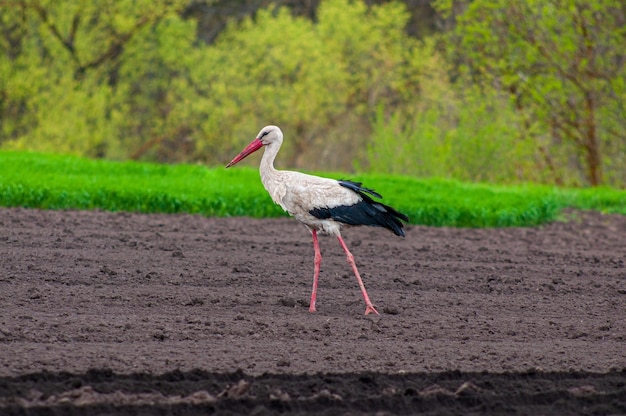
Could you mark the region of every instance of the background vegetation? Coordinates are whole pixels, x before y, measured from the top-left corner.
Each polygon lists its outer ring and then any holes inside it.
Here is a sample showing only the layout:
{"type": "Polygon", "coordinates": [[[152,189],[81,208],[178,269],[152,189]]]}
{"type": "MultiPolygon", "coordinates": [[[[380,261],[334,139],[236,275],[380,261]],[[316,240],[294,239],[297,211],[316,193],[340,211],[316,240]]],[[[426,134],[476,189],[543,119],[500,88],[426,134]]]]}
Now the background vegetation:
{"type": "Polygon", "coordinates": [[[626,5],[625,0],[439,0],[421,2],[325,0],[308,2],[278,1],[272,3],[247,0],[0,0],[0,149],[36,150],[119,160],[134,159],[157,162],[198,162],[218,166],[228,161],[264,124],[279,124],[287,137],[279,166],[292,168],[396,174],[499,183],[535,182],[571,186],[602,185],[626,187],[626,5]]]}
{"type": "MultiPolygon", "coordinates": [[[[222,167],[208,168],[202,166],[103,161],[70,156],[6,151],[0,153],[0,206],[16,206],[49,209],[98,209],[152,213],[192,213],[210,216],[237,216],[270,217],[286,215],[268,196],[261,183],[256,169],[245,167],[227,170],[222,167]]],[[[503,186],[462,183],[454,180],[417,178],[374,174],[362,174],[351,179],[360,180],[383,194],[384,200],[409,216],[412,223],[439,226],[492,227],[537,225],[556,219],[563,208],[570,207],[626,214],[626,192],[603,188],[589,189],[575,189],[557,188],[543,185],[503,186]]],[[[345,176],[331,173],[325,175],[339,179],[345,176]]]]}

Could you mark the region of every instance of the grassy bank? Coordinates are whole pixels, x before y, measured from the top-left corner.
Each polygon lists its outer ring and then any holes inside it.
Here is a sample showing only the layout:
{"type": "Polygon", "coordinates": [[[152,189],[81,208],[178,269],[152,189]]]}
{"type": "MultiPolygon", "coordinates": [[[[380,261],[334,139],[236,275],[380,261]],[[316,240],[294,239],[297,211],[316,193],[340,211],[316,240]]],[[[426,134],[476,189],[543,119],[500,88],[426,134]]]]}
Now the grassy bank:
{"type": "MultiPolygon", "coordinates": [[[[130,162],[111,162],[66,156],[21,152],[0,152],[0,205],[50,209],[97,209],[154,213],[193,213],[209,216],[233,216],[274,217],[285,215],[271,200],[261,185],[256,169],[238,166],[227,170],[222,167],[210,168],[194,165],[164,165],[130,162]]],[[[357,175],[349,178],[361,181],[384,195],[384,201],[409,215],[413,224],[480,227],[536,225],[554,220],[563,208],[568,207],[599,210],[626,214],[626,192],[610,189],[560,189],[535,185],[515,186],[495,186],[434,179],[417,179],[406,177],[383,175],[357,175]]],[[[325,174],[330,177],[348,179],[344,174],[325,174]]]]}

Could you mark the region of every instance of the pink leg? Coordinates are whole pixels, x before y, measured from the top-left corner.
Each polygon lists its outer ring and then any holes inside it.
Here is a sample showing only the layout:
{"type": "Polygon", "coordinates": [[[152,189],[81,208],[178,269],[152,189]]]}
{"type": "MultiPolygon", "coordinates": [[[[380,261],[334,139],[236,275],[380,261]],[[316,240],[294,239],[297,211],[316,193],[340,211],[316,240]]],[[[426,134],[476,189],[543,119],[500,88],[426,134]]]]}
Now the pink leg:
{"type": "Polygon", "coordinates": [[[359,273],[352,254],[349,250],[342,237],[338,234],[338,239],[341,245],[347,256],[347,261],[351,266],[357,279],[359,285],[364,299],[366,304],[365,315],[372,313],[379,315],[377,311],[374,307],[370,300],[364,285],[359,273]]]}
{"type": "Polygon", "coordinates": [[[314,261],[314,276],[313,285],[310,303],[309,312],[311,313],[316,312],[316,306],[315,308],[318,283],[321,261],[322,259],[318,241],[317,233],[314,228],[312,231],[313,242],[315,254],[314,261]]]}

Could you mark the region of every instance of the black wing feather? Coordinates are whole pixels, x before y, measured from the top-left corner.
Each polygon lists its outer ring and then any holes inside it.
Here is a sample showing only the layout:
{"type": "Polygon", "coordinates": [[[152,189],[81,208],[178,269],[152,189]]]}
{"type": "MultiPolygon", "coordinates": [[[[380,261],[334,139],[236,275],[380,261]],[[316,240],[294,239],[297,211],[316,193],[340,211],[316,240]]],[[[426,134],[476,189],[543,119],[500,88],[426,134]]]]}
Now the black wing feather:
{"type": "Polygon", "coordinates": [[[367,193],[375,197],[382,199],[384,197],[378,193],[371,189],[363,187],[361,182],[356,182],[348,180],[338,180],[339,184],[360,194],[367,193]]]}
{"type": "Polygon", "coordinates": [[[310,214],[319,219],[332,219],[350,225],[361,225],[378,226],[386,228],[390,230],[399,236],[405,236],[402,220],[408,222],[410,218],[387,205],[374,201],[369,195],[381,198],[383,197],[372,189],[362,187],[362,183],[344,180],[341,180],[337,182],[342,186],[358,193],[362,200],[353,205],[348,205],[333,207],[325,207],[315,208],[309,211],[310,214]]]}

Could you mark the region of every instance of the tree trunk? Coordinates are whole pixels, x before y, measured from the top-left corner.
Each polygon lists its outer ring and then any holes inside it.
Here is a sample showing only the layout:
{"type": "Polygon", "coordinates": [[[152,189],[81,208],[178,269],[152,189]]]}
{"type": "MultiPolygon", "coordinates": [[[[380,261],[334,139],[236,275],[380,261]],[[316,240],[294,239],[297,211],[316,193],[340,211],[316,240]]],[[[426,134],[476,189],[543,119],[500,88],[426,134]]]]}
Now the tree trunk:
{"type": "Polygon", "coordinates": [[[586,154],[587,172],[588,180],[593,187],[601,185],[603,181],[603,177],[601,155],[599,140],[597,136],[597,131],[595,119],[595,111],[592,93],[588,92],[585,95],[585,106],[586,116],[584,128],[584,140],[585,144],[584,146],[586,154]]]}

